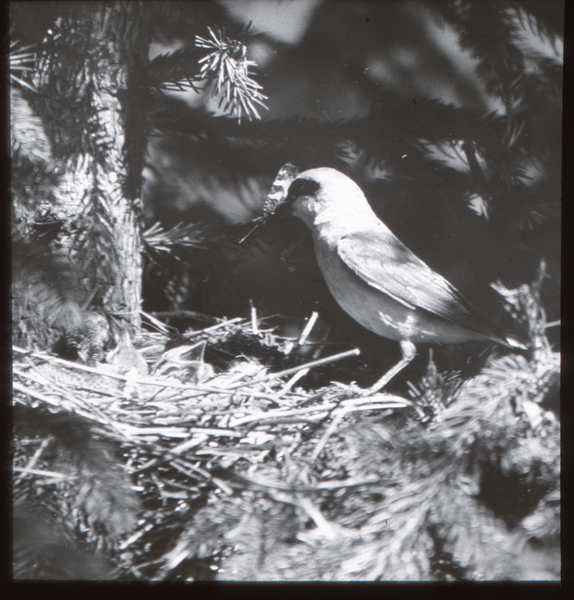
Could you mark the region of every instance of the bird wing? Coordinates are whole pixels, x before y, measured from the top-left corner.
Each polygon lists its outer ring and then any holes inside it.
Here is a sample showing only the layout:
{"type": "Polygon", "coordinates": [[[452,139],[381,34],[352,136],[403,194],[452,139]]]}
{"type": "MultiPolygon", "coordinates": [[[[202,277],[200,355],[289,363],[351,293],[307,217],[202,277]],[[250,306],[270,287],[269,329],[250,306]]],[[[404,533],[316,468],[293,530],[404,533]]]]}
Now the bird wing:
{"type": "Polygon", "coordinates": [[[366,282],[409,308],[421,308],[441,317],[495,339],[505,338],[496,331],[496,326],[483,317],[445,278],[431,269],[394,236],[382,235],[377,232],[362,232],[343,236],[339,241],[337,247],[338,254],[348,267],[366,282]]]}

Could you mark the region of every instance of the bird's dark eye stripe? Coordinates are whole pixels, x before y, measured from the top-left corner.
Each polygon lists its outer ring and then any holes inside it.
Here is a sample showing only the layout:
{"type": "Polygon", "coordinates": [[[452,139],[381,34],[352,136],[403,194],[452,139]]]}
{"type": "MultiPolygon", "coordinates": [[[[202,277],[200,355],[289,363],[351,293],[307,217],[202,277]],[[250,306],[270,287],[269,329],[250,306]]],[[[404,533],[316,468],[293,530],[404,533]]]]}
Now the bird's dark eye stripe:
{"type": "Polygon", "coordinates": [[[310,196],[319,190],[320,184],[314,180],[308,179],[295,179],[291,184],[289,188],[288,195],[288,200],[291,201],[296,199],[302,196],[310,196]]]}

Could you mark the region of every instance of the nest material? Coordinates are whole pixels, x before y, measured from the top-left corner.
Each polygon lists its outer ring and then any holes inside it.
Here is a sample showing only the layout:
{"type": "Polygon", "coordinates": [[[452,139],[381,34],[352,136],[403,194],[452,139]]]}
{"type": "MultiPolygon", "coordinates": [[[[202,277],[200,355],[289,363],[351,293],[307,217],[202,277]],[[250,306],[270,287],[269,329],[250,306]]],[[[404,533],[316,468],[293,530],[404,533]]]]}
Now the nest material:
{"type": "MultiPolygon", "coordinates": [[[[554,387],[559,368],[555,352],[532,364],[520,357],[493,366],[487,381],[477,378],[457,387],[433,373],[432,393],[418,392],[410,399],[380,393],[372,397],[361,396],[357,387],[331,384],[317,390],[304,390],[297,383],[308,370],[327,361],[314,361],[272,374],[257,358],[235,357],[218,375],[203,359],[204,347],[221,350],[229,340],[245,340],[245,347],[282,363],[298,343],[258,331],[255,325],[236,319],[185,336],[187,347],[164,350],[170,339],[163,333],[142,333],[133,343],[146,368],[136,361],[89,367],[37,352],[14,348],[14,403],[32,410],[71,415],[90,427],[84,440],[96,440],[93,460],[50,460],[49,436],[20,435],[15,444],[15,494],[25,504],[42,493],[57,503],[70,531],[115,560],[115,578],[157,579],[297,580],[432,579],[457,578],[456,571],[474,579],[523,579],[522,559],[529,536],[524,519],[537,520],[537,538],[552,549],[556,519],[543,509],[547,492],[556,494],[558,478],[558,425],[551,412],[540,409],[540,403],[554,387]],[[504,478],[515,474],[520,462],[521,492],[530,490],[531,502],[510,526],[503,513],[481,501],[481,483],[495,466],[504,478]],[[504,386],[490,390],[495,373],[503,373],[504,386]],[[113,447],[122,449],[113,460],[113,447]]],[[[554,578],[546,547],[533,558],[545,578],[554,578]]]]}

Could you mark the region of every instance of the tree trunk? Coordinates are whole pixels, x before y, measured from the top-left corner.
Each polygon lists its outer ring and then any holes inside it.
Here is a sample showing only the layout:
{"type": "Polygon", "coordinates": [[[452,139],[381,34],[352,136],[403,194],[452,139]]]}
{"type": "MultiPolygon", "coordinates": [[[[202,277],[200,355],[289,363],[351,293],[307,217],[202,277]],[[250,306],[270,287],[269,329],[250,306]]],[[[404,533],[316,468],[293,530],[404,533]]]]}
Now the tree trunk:
{"type": "Polygon", "coordinates": [[[63,13],[48,33],[35,82],[43,105],[38,107],[52,144],[54,158],[60,166],[60,178],[51,204],[57,212],[58,219],[67,224],[58,240],[59,249],[70,257],[72,266],[80,270],[84,303],[98,302],[109,312],[123,315],[136,329],[140,326],[142,264],[141,255],[141,179],[146,137],[145,107],[137,106],[138,93],[145,94],[138,86],[139,73],[148,61],[149,40],[145,19],[145,7],[139,2],[82,2],[63,4],[63,13]]]}

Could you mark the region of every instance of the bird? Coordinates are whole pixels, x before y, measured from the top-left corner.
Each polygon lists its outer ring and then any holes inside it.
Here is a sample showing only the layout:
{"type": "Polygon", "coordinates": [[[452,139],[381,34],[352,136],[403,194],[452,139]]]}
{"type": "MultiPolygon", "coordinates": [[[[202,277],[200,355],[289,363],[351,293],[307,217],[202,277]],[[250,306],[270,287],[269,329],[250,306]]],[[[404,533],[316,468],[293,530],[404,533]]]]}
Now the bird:
{"type": "Polygon", "coordinates": [[[279,172],[265,203],[264,216],[289,212],[302,220],[311,231],[316,259],[329,290],[341,308],[363,327],[381,336],[400,342],[403,358],[364,393],[373,394],[378,392],[414,359],[417,343],[458,343],[474,340],[493,341],[510,348],[526,350],[524,345],[506,334],[504,330],[484,316],[447,280],[415,255],[375,214],[360,187],[349,177],[335,169],[326,167],[316,168],[299,173],[293,165],[287,164],[279,172]]]}

